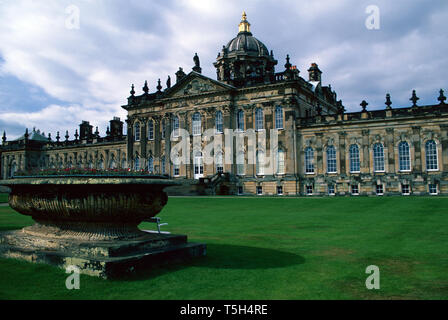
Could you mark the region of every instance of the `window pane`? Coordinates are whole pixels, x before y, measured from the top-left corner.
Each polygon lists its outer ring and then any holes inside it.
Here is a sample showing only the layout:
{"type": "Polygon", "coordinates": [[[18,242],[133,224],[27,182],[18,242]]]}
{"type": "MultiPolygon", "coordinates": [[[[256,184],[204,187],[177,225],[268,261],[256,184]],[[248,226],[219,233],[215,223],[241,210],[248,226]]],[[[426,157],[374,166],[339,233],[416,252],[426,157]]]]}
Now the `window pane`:
{"type": "Polygon", "coordinates": [[[256,123],[256,130],[262,130],[263,128],[263,112],[261,108],[257,108],[255,113],[256,123]]]}
{"type": "Polygon", "coordinates": [[[201,133],[201,116],[197,111],[193,116],[193,135],[200,135],[201,133]]]}
{"type": "Polygon", "coordinates": [[[150,157],[148,160],[148,171],[149,173],[153,173],[154,169],[153,157],[150,157]]]}
{"type": "Polygon", "coordinates": [[[437,148],[437,146],[434,140],[430,140],[425,143],[426,158],[426,166],[427,170],[438,170],[437,148]]]}
{"type": "Polygon", "coordinates": [[[138,122],[136,122],[134,128],[134,133],[135,141],[140,141],[140,123],[138,122]]]}
{"type": "Polygon", "coordinates": [[[275,127],[278,129],[283,129],[283,111],[281,106],[277,106],[276,108],[275,115],[275,127]]]}
{"type": "Polygon", "coordinates": [[[176,115],[173,119],[173,129],[172,127],[174,137],[178,137],[179,135],[179,119],[176,115]]]}
{"type": "Polygon", "coordinates": [[[330,146],[328,147],[327,148],[327,172],[330,173],[335,173],[337,172],[336,157],[336,151],[334,146],[330,146]]]}
{"type": "Polygon", "coordinates": [[[216,124],[216,132],[219,133],[223,133],[223,118],[221,110],[216,113],[215,126],[216,124]]]}
{"type": "Polygon", "coordinates": [[[360,166],[359,149],[358,145],[354,144],[352,145],[351,145],[349,150],[350,156],[350,172],[360,172],[360,166]]]}
{"type": "Polygon", "coordinates": [[[374,145],[374,151],[373,149],[374,155],[374,171],[384,171],[384,152],[383,145],[379,143],[378,143],[374,145]]]}
{"type": "Polygon", "coordinates": [[[244,112],[241,110],[240,110],[237,115],[237,129],[241,131],[244,131],[244,112]]]}
{"type": "Polygon", "coordinates": [[[277,157],[277,174],[284,174],[285,172],[285,152],[282,150],[278,150],[277,157]]]}
{"type": "Polygon", "coordinates": [[[305,151],[305,172],[308,173],[314,173],[314,152],[312,148],[311,147],[307,147],[305,151]]]}
{"type": "Polygon", "coordinates": [[[151,120],[149,120],[148,123],[148,138],[149,140],[153,140],[154,138],[154,122],[151,120]]]}
{"type": "Polygon", "coordinates": [[[410,153],[409,144],[406,142],[401,142],[399,145],[399,170],[402,171],[410,171],[410,153]]]}

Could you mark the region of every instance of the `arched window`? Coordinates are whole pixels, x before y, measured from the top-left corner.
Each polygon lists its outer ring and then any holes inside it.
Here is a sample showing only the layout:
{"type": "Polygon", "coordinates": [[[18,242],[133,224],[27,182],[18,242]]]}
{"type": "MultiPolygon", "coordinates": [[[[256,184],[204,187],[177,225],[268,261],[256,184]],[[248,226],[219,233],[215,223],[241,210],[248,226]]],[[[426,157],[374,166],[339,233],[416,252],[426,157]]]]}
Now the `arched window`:
{"type": "Polygon", "coordinates": [[[116,169],[117,165],[116,164],[115,158],[112,156],[109,166],[110,169],[116,169]]]}
{"type": "Polygon", "coordinates": [[[154,173],[154,161],[152,156],[150,156],[148,160],[148,172],[150,173],[154,173]]]}
{"type": "Polygon", "coordinates": [[[194,163],[193,161],[194,167],[194,178],[196,179],[202,177],[204,172],[203,156],[201,150],[200,152],[199,150],[194,153],[194,163]]]}
{"type": "Polygon", "coordinates": [[[257,175],[264,175],[264,156],[264,152],[260,150],[256,152],[256,169],[257,175]]]}
{"type": "Polygon", "coordinates": [[[163,156],[161,162],[161,172],[163,175],[166,174],[166,163],[165,156],[163,156]]]}
{"type": "Polygon", "coordinates": [[[10,177],[13,177],[15,174],[17,170],[17,166],[16,162],[14,162],[11,164],[10,171],[10,177]]]}
{"type": "Polygon", "coordinates": [[[126,169],[127,167],[126,159],[124,157],[121,162],[121,167],[122,169],[126,169]]]}
{"type": "Polygon", "coordinates": [[[334,146],[328,146],[326,151],[327,157],[327,173],[336,173],[337,171],[336,151],[336,150],[334,146]]]}
{"type": "Polygon", "coordinates": [[[305,150],[305,173],[314,173],[314,152],[312,148],[311,147],[307,147],[305,150]]]}
{"type": "Polygon", "coordinates": [[[376,143],[373,148],[374,172],[375,171],[380,172],[385,171],[384,151],[384,148],[382,144],[380,143],[376,143]]]}
{"type": "Polygon", "coordinates": [[[216,155],[216,172],[219,173],[223,173],[223,153],[221,151],[217,151],[219,152],[216,155]]]}
{"type": "Polygon", "coordinates": [[[245,155],[244,151],[240,151],[237,155],[237,174],[240,175],[245,175],[245,155]]]}
{"type": "Polygon", "coordinates": [[[134,135],[135,141],[140,141],[140,123],[138,122],[136,122],[134,126],[134,135]]]}
{"type": "Polygon", "coordinates": [[[180,159],[178,155],[175,155],[173,159],[173,175],[175,176],[179,176],[180,174],[180,159]]]}
{"type": "Polygon", "coordinates": [[[195,112],[197,113],[194,113],[192,118],[193,130],[193,135],[201,135],[201,116],[199,112],[195,112]]]}
{"type": "Polygon", "coordinates": [[[237,114],[237,130],[240,131],[244,131],[244,112],[243,110],[239,110],[237,114]]]}
{"type": "Polygon", "coordinates": [[[263,130],[264,126],[263,125],[263,112],[261,108],[257,108],[255,112],[255,122],[256,128],[254,128],[258,131],[259,130],[263,130]]]}
{"type": "Polygon", "coordinates": [[[215,117],[216,134],[217,133],[223,133],[223,116],[221,111],[217,111],[215,117]]]}
{"type": "Polygon", "coordinates": [[[428,140],[425,145],[426,161],[426,169],[432,171],[430,170],[436,171],[434,170],[438,170],[438,164],[437,149],[437,145],[435,141],[433,140],[428,140]]]}
{"type": "Polygon", "coordinates": [[[147,126],[148,124],[148,140],[154,140],[154,124],[153,120],[149,120],[147,126]]]}
{"type": "Polygon", "coordinates": [[[135,157],[134,166],[134,170],[136,171],[140,170],[140,160],[139,156],[137,156],[135,157]]]}
{"type": "Polygon", "coordinates": [[[280,148],[277,152],[277,174],[284,174],[285,172],[285,152],[281,149],[280,148]]]}
{"type": "MultiPolygon", "coordinates": [[[[104,170],[104,162],[103,158],[101,158],[98,163],[98,169],[103,170],[104,170]]],[[[71,166],[71,161],[69,165],[71,166]]]]}
{"type": "Polygon", "coordinates": [[[173,119],[173,126],[172,131],[173,129],[173,135],[174,137],[178,137],[179,135],[179,118],[178,116],[174,116],[173,119]]]}
{"type": "Polygon", "coordinates": [[[401,142],[400,142],[398,147],[399,155],[399,171],[409,171],[411,170],[410,159],[410,150],[409,145],[407,142],[403,141],[401,142]]]}
{"type": "Polygon", "coordinates": [[[161,134],[162,139],[165,139],[165,135],[166,127],[165,119],[162,119],[162,123],[161,134]]]}
{"type": "Polygon", "coordinates": [[[361,172],[360,171],[360,163],[359,148],[357,144],[352,144],[349,149],[349,154],[350,168],[350,172],[355,173],[361,172]]]}
{"type": "Polygon", "coordinates": [[[275,110],[275,128],[278,129],[283,129],[283,108],[281,106],[277,106],[275,110]]]}

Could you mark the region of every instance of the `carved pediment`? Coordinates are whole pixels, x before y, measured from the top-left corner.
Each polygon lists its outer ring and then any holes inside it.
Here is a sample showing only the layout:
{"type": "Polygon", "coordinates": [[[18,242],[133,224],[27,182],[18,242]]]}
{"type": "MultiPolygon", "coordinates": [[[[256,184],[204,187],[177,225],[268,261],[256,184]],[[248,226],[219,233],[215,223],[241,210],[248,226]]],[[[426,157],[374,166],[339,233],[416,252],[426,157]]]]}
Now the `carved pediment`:
{"type": "Polygon", "coordinates": [[[213,92],[226,91],[233,88],[230,86],[225,84],[195,73],[191,73],[170,89],[170,92],[167,92],[166,98],[171,98],[182,97],[213,92]]]}

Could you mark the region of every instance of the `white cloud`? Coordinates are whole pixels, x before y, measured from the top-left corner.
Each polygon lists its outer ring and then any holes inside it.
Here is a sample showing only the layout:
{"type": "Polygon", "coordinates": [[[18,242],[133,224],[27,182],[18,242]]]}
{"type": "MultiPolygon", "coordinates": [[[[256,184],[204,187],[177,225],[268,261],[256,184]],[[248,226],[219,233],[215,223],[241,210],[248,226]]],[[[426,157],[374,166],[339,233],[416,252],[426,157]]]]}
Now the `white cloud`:
{"type": "MultiPolygon", "coordinates": [[[[325,84],[330,82],[348,109],[359,110],[359,101],[366,99],[373,106],[382,107],[385,93],[391,92],[395,107],[407,103],[412,89],[416,88],[423,102],[433,102],[438,89],[447,83],[441,70],[448,70],[448,59],[444,53],[447,47],[445,29],[447,6],[441,2],[427,3],[379,0],[382,25],[380,31],[367,31],[364,26],[365,8],[370,1],[314,1],[272,0],[254,1],[182,0],[165,2],[145,1],[79,1],[49,0],[45,1],[17,0],[2,3],[0,14],[0,75],[11,75],[25,82],[43,89],[48,95],[70,106],[52,104],[40,110],[30,105],[28,114],[11,112],[13,105],[0,105],[1,120],[28,127],[36,126],[47,131],[74,129],[81,120],[96,122],[104,132],[107,121],[114,115],[125,116],[125,112],[120,108],[129,94],[130,84],[134,83],[138,94],[146,79],[154,92],[159,77],[164,85],[168,73],[175,82],[174,74],[180,65],[187,73],[193,65],[192,57],[196,51],[199,55],[204,74],[215,78],[213,63],[222,46],[235,36],[242,11],[246,10],[255,36],[273,49],[279,62],[278,71],[282,71],[286,53],[290,53],[293,64],[297,64],[303,77],[307,78],[307,70],[311,62],[317,62],[322,69],[325,84]],[[80,8],[80,30],[65,29],[66,6],[73,4],[80,8]]],[[[5,92],[1,92],[2,102],[6,102],[5,92]]],[[[35,100],[39,99],[36,92],[32,94],[35,100]]]]}

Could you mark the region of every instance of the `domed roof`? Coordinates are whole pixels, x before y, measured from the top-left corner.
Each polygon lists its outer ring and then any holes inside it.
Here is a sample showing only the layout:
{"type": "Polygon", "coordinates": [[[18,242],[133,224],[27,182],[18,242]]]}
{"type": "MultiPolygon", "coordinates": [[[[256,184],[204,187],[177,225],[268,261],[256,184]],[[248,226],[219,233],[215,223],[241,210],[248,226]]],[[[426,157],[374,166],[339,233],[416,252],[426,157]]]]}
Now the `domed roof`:
{"type": "Polygon", "coordinates": [[[238,35],[227,44],[226,48],[228,53],[239,51],[242,51],[248,53],[254,53],[260,56],[269,56],[269,52],[266,46],[260,41],[254,37],[250,31],[250,24],[247,20],[246,12],[243,12],[242,20],[239,25],[239,31],[238,35]]]}
{"type": "Polygon", "coordinates": [[[256,53],[261,56],[270,56],[267,47],[260,41],[254,37],[252,35],[250,32],[241,32],[227,44],[226,48],[229,54],[230,53],[235,51],[252,52],[256,53]]]}

